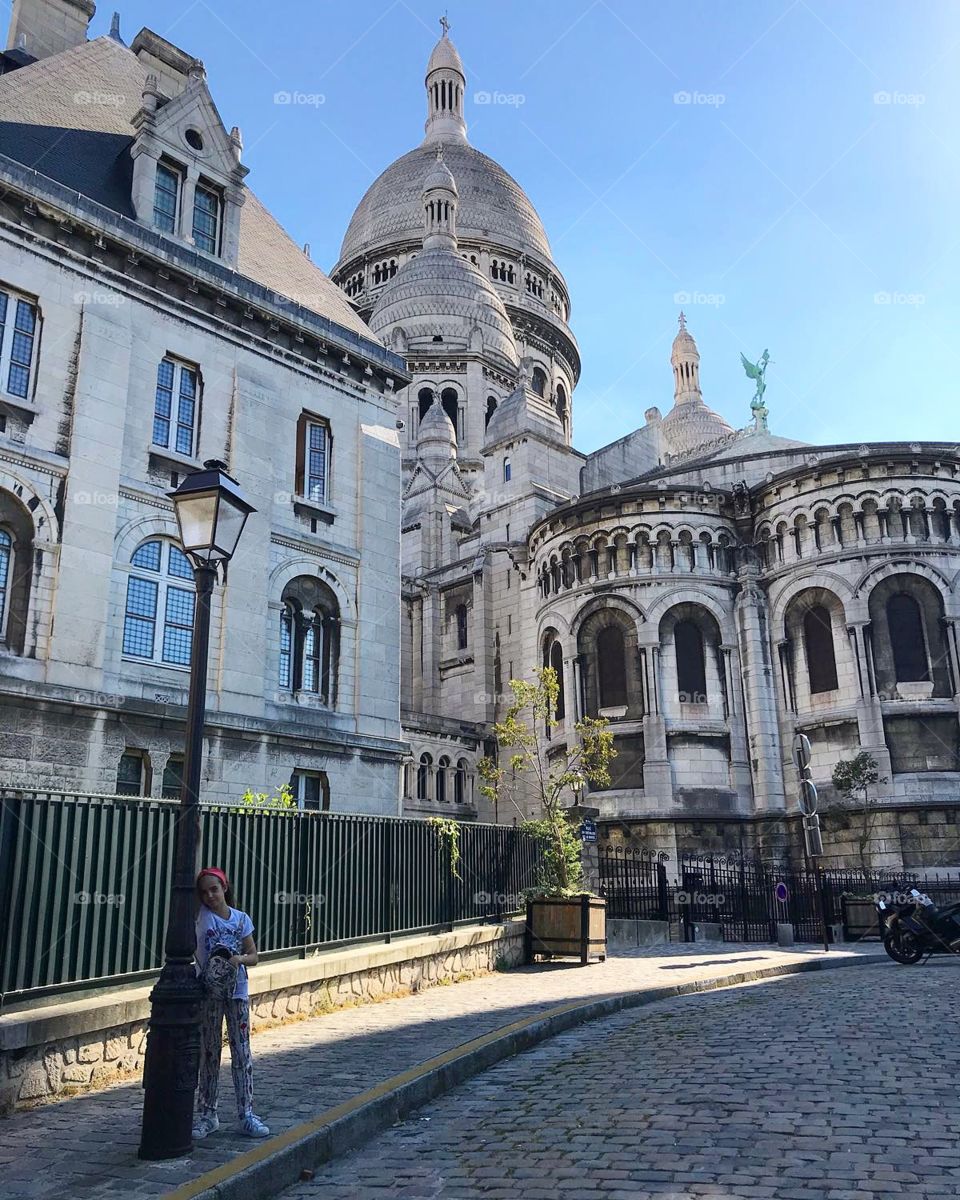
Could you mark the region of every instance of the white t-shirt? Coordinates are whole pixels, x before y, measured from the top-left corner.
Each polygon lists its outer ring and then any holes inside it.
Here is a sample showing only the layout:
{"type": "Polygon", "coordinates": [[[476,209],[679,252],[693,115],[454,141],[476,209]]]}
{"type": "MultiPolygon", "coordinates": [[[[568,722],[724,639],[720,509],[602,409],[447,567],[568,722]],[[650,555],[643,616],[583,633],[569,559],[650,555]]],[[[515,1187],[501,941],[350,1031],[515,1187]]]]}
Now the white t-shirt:
{"type": "MultiPolygon", "coordinates": [[[[248,914],[230,907],[228,917],[222,918],[202,904],[196,920],[196,967],[198,976],[202,971],[211,953],[219,944],[228,947],[232,954],[243,954],[243,940],[254,932],[254,925],[248,914]]],[[[242,964],[238,968],[237,981],[233,999],[249,999],[247,968],[242,964]]]]}

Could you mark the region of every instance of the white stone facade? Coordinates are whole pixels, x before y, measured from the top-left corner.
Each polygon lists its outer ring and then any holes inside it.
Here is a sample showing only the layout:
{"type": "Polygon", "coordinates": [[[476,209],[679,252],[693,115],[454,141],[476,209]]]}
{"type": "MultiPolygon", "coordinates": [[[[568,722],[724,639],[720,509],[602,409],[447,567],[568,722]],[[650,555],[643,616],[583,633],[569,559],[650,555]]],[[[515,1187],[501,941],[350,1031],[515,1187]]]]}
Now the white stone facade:
{"type": "MultiPolygon", "coordinates": [[[[153,172],[177,150],[172,130],[182,133],[181,226],[168,233],[153,220],[155,179],[144,174],[142,153],[130,174],[129,215],[112,210],[89,162],[86,194],[31,170],[15,146],[1,147],[0,291],[8,297],[4,356],[18,298],[35,315],[27,395],[14,394],[0,357],[0,575],[4,580],[0,658],[0,785],[61,790],[175,793],[188,683],[193,579],[175,574],[177,532],[169,490],[206,459],[222,459],[255,507],[225,581],[216,587],[212,620],[204,775],[204,798],[224,801],[294,780],[303,801],[336,810],[397,814],[400,759],[398,606],[400,453],[397,390],[407,381],[402,360],[382,348],[322,274],[285,236],[244,185],[237,132],[226,134],[195,64],[177,97],[166,97],[133,50],[110,38],[85,43],[82,32],[72,45],[0,78],[0,113],[12,106],[39,138],[52,125],[50,101],[75,79],[104,96],[139,79],[152,122],[153,172]],[[218,197],[219,253],[201,251],[199,228],[190,182],[218,197]],[[164,425],[160,370],[169,363],[173,413],[164,425]],[[235,154],[212,167],[193,142],[235,154]],[[309,457],[313,427],[323,448],[309,457]]],[[[127,154],[140,146],[136,94],[132,113],[88,114],[128,128],[127,154]]],[[[141,40],[175,66],[181,53],[152,34],[141,40]]]]}

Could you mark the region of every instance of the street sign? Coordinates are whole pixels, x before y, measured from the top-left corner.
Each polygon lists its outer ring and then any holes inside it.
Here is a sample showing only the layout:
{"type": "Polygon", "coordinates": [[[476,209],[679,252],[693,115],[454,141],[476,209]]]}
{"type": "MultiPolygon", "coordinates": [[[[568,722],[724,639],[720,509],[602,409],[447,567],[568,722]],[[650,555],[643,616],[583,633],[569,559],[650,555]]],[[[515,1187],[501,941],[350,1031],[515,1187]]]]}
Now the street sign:
{"type": "Polygon", "coordinates": [[[811,859],[815,859],[823,855],[823,846],[819,818],[818,814],[814,813],[810,815],[806,815],[802,818],[805,842],[807,853],[811,859]]]}
{"type": "Polygon", "coordinates": [[[818,801],[817,790],[812,780],[811,762],[811,747],[808,739],[803,733],[797,733],[794,740],[794,751],[800,779],[800,789],[799,806],[804,816],[812,816],[816,813],[818,801]]]}
{"type": "Polygon", "coordinates": [[[815,784],[809,778],[802,778],[799,804],[802,813],[806,816],[813,816],[817,813],[818,795],[815,784]]]}
{"type": "Polygon", "coordinates": [[[784,882],[778,882],[775,886],[775,895],[777,900],[782,903],[786,903],[789,899],[789,890],[787,886],[784,882]]]}
{"type": "Polygon", "coordinates": [[[597,830],[596,823],[591,819],[587,818],[582,823],[580,829],[580,834],[581,840],[585,843],[593,843],[597,842],[597,830]]]}

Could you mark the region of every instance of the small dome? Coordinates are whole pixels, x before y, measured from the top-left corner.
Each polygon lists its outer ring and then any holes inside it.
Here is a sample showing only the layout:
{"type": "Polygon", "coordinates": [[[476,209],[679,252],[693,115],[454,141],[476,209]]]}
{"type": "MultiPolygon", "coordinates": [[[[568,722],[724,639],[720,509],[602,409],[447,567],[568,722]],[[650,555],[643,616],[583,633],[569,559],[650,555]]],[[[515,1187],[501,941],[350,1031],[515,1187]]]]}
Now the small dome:
{"type": "Polygon", "coordinates": [[[731,426],[717,413],[710,409],[700,400],[676,404],[662,421],[661,428],[665,435],[672,454],[685,454],[693,450],[726,437],[734,432],[731,426]]]}
{"type": "Polygon", "coordinates": [[[370,318],[370,329],[387,343],[394,328],[402,328],[409,344],[419,339],[432,340],[438,337],[464,347],[469,345],[474,328],[480,331],[485,352],[496,356],[515,370],[520,363],[512,328],[502,301],[494,287],[477,268],[455,252],[443,247],[424,250],[405,263],[379,296],[370,318]]]}
{"type": "Polygon", "coordinates": [[[422,446],[429,442],[437,442],[456,447],[456,432],[452,422],[439,400],[436,396],[420,423],[417,439],[418,452],[422,446]]]}
{"type": "Polygon", "coordinates": [[[454,195],[458,195],[457,185],[453,175],[443,160],[442,154],[438,154],[437,159],[427,173],[423,185],[423,192],[425,193],[431,190],[441,188],[451,191],[454,195]]]}
{"type": "Polygon", "coordinates": [[[465,78],[465,71],[462,61],[456,48],[445,32],[433,49],[427,67],[427,75],[436,70],[447,69],[456,71],[465,78]]]}

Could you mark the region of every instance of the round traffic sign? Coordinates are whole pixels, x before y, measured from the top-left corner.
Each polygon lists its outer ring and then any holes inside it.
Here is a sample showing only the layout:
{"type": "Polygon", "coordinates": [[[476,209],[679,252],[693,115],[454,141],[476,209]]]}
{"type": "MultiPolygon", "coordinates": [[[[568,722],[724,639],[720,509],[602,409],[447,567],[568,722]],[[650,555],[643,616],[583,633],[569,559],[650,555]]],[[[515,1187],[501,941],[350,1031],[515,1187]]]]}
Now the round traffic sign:
{"type": "Polygon", "coordinates": [[[789,890],[786,884],[781,881],[776,884],[775,889],[775,895],[777,900],[783,903],[787,902],[789,898],[789,890]]]}
{"type": "Polygon", "coordinates": [[[811,816],[817,811],[818,797],[816,786],[812,781],[803,777],[800,781],[800,792],[799,805],[802,813],[806,816],[811,816]]]}

